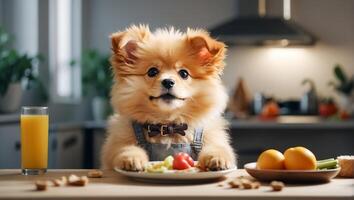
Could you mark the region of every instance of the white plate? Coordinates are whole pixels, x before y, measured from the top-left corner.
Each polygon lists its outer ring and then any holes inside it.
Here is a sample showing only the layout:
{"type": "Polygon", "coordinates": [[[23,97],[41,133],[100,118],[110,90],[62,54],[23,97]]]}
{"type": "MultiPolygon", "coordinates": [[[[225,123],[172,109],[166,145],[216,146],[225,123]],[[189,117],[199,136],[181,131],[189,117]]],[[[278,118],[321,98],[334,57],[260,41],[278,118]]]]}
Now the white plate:
{"type": "Polygon", "coordinates": [[[164,173],[155,173],[141,172],[137,172],[127,171],[116,168],[115,169],[116,172],[123,175],[128,177],[145,181],[178,181],[196,181],[209,180],[221,178],[230,173],[236,170],[237,169],[236,167],[232,169],[218,171],[196,172],[187,172],[175,170],[169,170],[168,172],[164,173]]]}

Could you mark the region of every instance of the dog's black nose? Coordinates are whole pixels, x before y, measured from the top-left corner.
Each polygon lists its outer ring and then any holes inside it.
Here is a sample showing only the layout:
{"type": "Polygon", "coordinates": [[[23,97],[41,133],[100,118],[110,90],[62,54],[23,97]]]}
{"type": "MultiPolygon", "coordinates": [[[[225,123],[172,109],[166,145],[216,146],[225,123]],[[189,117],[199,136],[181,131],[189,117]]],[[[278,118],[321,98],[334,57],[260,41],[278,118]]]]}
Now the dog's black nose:
{"type": "Polygon", "coordinates": [[[175,82],[174,80],[170,79],[164,79],[164,81],[163,79],[161,83],[163,86],[164,87],[167,89],[170,89],[174,86],[175,82]]]}

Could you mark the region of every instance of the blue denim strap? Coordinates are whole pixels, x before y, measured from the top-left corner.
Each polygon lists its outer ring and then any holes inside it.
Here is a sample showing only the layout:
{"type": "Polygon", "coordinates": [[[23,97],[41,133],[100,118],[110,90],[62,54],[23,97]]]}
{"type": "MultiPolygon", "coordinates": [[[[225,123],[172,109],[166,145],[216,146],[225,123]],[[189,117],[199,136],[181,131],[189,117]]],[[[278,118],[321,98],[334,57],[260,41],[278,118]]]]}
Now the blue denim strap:
{"type": "Polygon", "coordinates": [[[137,144],[143,147],[147,144],[147,141],[146,141],[142,125],[135,121],[133,121],[132,124],[135,135],[136,136],[137,144]]]}
{"type": "Polygon", "coordinates": [[[192,148],[196,154],[197,155],[199,154],[202,149],[203,139],[203,128],[201,127],[197,127],[196,129],[195,127],[194,135],[194,139],[192,144],[191,145],[192,148]]]}

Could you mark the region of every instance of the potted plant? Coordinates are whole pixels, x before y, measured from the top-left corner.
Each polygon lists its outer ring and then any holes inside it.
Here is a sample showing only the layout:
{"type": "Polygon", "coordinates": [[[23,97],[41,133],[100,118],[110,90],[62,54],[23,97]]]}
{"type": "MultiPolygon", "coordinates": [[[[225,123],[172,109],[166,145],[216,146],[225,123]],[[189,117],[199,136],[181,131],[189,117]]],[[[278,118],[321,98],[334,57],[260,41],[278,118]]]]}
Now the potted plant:
{"type": "Polygon", "coordinates": [[[26,89],[29,88],[31,82],[39,82],[34,72],[34,67],[39,60],[40,62],[40,56],[30,56],[26,54],[19,54],[16,50],[7,48],[11,40],[11,36],[7,33],[0,27],[0,92],[0,112],[5,113],[10,113],[18,110],[20,106],[22,97],[22,87],[21,83],[25,82],[26,89]]]}
{"type": "Polygon", "coordinates": [[[109,59],[109,55],[104,55],[93,49],[90,49],[83,52],[81,61],[82,69],[82,74],[83,92],[85,96],[89,95],[93,96],[92,100],[92,104],[93,120],[105,120],[110,112],[109,100],[109,96],[112,83],[112,77],[110,67],[109,59]]]}
{"type": "Polygon", "coordinates": [[[332,81],[329,82],[329,85],[333,87],[338,93],[340,98],[339,103],[340,108],[344,111],[351,113],[349,114],[354,114],[354,75],[350,78],[345,74],[342,68],[339,64],[338,64],[334,66],[334,74],[337,80],[336,83],[332,81]]]}

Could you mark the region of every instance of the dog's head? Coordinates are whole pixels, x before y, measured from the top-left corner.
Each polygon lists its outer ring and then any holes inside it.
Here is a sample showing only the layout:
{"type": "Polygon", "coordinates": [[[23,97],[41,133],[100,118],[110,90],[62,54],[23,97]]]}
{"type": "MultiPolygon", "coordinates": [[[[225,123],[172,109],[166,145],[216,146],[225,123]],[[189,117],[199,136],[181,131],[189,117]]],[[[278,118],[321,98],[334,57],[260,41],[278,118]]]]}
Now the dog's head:
{"type": "Polygon", "coordinates": [[[186,122],[200,119],[204,115],[212,114],[210,115],[220,114],[225,107],[227,98],[219,76],[223,70],[225,53],[226,49],[224,44],[211,38],[208,33],[202,30],[196,30],[188,29],[185,34],[172,28],[168,29],[159,29],[151,33],[148,26],[132,26],[124,31],[111,34],[112,48],[112,53],[111,62],[114,73],[115,82],[112,91],[112,98],[111,102],[116,112],[126,115],[138,121],[145,122],[182,121],[186,122]]]}

